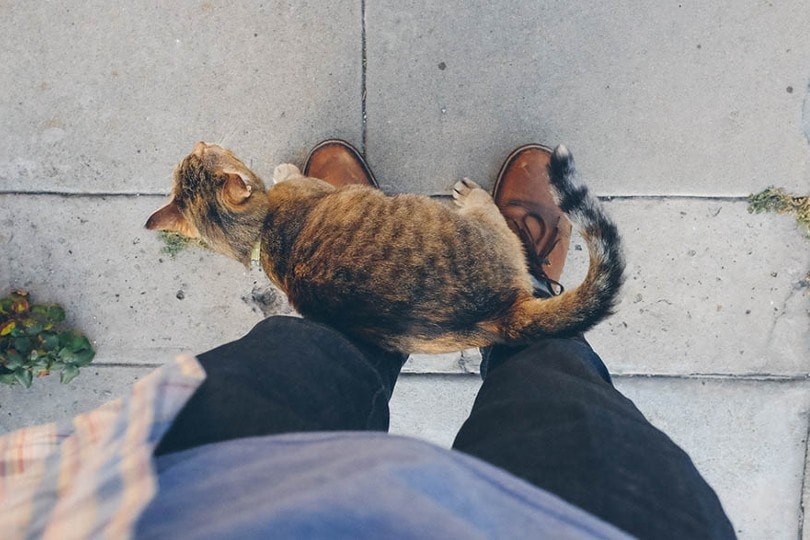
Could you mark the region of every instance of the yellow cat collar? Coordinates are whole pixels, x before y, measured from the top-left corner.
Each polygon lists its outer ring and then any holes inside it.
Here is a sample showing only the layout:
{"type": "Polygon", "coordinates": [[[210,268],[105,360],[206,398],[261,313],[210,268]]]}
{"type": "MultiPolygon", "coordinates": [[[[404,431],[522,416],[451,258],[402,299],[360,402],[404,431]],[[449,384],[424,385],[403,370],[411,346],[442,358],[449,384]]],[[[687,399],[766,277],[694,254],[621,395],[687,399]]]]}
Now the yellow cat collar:
{"type": "Polygon", "coordinates": [[[251,252],[251,263],[260,263],[261,241],[259,240],[255,242],[255,243],[251,252]]]}

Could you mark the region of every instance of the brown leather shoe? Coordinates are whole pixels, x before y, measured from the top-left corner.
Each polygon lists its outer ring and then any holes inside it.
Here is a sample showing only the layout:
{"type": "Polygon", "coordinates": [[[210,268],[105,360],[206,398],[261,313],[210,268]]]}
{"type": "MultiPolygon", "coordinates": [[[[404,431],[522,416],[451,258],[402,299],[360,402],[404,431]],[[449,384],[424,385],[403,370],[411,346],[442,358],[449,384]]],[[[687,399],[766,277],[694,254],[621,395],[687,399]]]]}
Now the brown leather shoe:
{"type": "Polygon", "coordinates": [[[379,187],[369,167],[358,151],[347,142],[337,139],[331,139],[322,142],[315,146],[308,156],[303,171],[303,175],[321,179],[336,187],[357,184],[379,187]]]}
{"type": "Polygon", "coordinates": [[[551,149],[538,144],[529,144],[518,148],[507,158],[498,176],[493,191],[493,199],[511,228],[522,241],[526,251],[531,273],[552,294],[559,294],[563,289],[559,282],[569,247],[572,226],[567,217],[557,205],[552,195],[548,171],[551,149]]]}

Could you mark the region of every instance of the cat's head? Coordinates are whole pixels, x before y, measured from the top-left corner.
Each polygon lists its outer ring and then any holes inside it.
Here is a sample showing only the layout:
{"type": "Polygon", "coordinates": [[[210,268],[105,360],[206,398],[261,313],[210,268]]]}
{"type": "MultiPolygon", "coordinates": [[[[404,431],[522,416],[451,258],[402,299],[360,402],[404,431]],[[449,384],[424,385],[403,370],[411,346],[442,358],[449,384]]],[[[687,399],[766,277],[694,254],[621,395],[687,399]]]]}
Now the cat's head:
{"type": "Polygon", "coordinates": [[[216,145],[198,142],[192,152],[177,165],[174,174],[174,182],[170,202],[152,214],[146,224],[146,229],[172,231],[187,237],[201,239],[212,249],[232,257],[247,265],[250,261],[251,251],[261,232],[262,225],[269,211],[265,187],[261,179],[252,172],[230,151],[216,145]]]}

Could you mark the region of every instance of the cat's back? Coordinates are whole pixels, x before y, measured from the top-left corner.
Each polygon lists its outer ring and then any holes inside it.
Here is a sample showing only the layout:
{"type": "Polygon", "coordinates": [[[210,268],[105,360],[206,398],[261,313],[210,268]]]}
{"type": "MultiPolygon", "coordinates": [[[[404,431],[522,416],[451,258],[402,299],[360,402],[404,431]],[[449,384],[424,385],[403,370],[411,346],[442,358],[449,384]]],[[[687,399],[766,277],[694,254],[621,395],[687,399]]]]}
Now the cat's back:
{"type": "Polygon", "coordinates": [[[328,261],[342,260],[347,266],[365,262],[384,269],[395,264],[402,270],[430,266],[440,273],[444,270],[460,272],[461,266],[476,267],[475,259],[488,251],[488,236],[486,228],[481,224],[461,216],[450,206],[425,196],[410,194],[386,195],[377,189],[363,186],[352,186],[329,193],[311,207],[305,225],[295,243],[302,251],[300,255],[310,260],[317,259],[321,255],[328,261]]]}
{"type": "Polygon", "coordinates": [[[513,304],[518,291],[527,287],[525,266],[522,260],[504,252],[497,233],[485,225],[460,214],[451,207],[428,197],[408,194],[388,196],[373,188],[351,186],[307,198],[295,212],[288,213],[290,222],[297,222],[295,235],[282,239],[283,248],[275,253],[280,282],[291,302],[303,315],[344,328],[384,328],[386,333],[429,335],[434,328],[463,330],[481,321],[494,318],[513,304]]]}
{"type": "Polygon", "coordinates": [[[387,195],[375,188],[357,185],[336,189],[319,180],[304,177],[276,185],[268,193],[271,211],[276,217],[271,223],[277,228],[290,220],[299,224],[291,233],[295,236],[286,240],[302,248],[307,245],[327,243],[332,250],[348,249],[358,255],[364,246],[379,247],[384,244],[387,252],[411,246],[419,246],[421,250],[429,252],[440,244],[446,248],[462,240],[474,241],[470,234],[478,226],[463,219],[449,206],[425,196],[411,194],[387,195]]]}

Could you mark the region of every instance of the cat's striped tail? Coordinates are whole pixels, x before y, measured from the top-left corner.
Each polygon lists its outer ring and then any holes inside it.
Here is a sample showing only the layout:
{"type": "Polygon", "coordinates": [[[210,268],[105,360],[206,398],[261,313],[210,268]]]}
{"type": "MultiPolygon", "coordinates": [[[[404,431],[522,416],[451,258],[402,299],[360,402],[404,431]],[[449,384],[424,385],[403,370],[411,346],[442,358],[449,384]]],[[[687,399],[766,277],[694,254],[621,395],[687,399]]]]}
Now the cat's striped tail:
{"type": "Polygon", "coordinates": [[[607,216],[598,200],[592,195],[584,184],[578,183],[572,155],[565,146],[560,145],[554,151],[550,159],[549,174],[558,204],[578,229],[586,242],[590,258],[589,268],[586,277],[579,286],[547,299],[527,299],[518,303],[504,330],[509,341],[530,342],[542,337],[571,334],[586,331],[610,315],[617,301],[622,283],[625,264],[618,229],[612,220],[607,216]]]}

